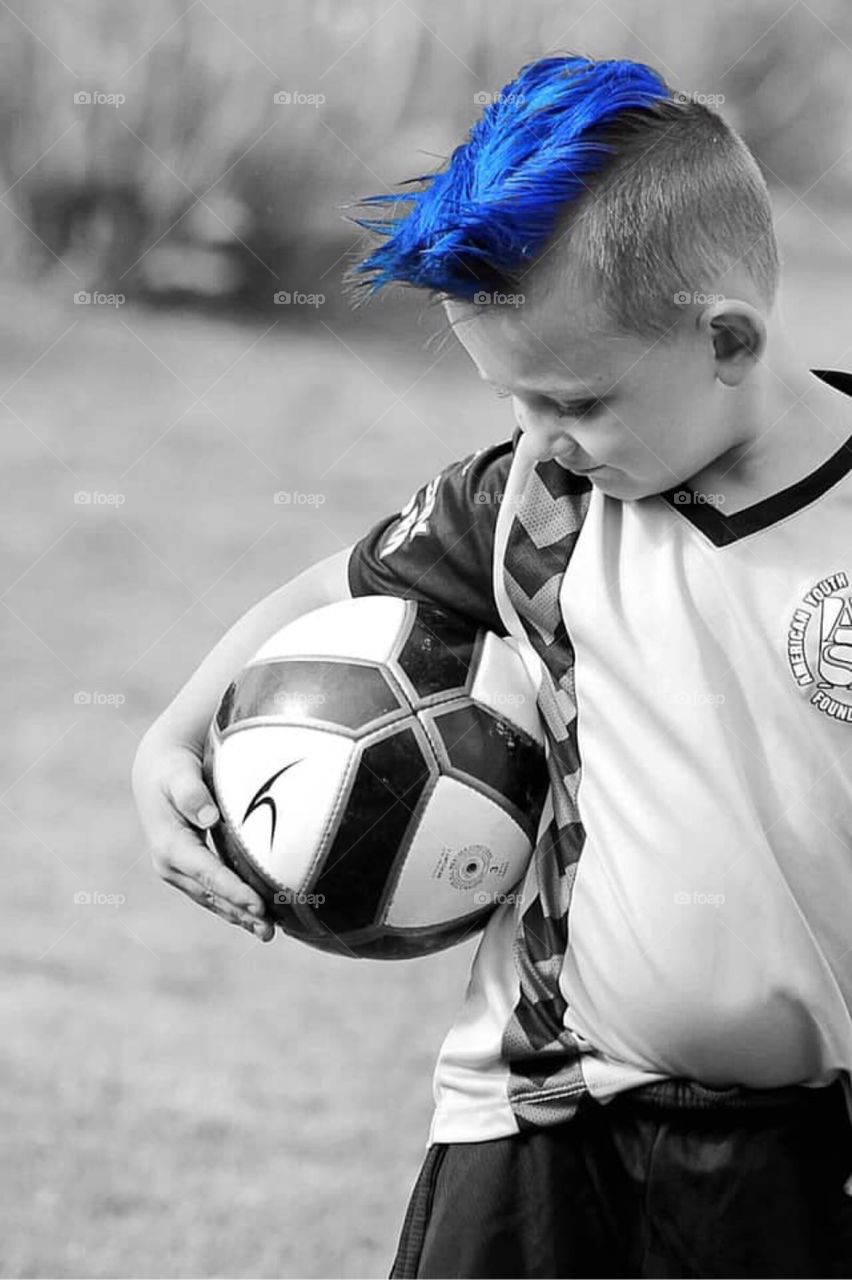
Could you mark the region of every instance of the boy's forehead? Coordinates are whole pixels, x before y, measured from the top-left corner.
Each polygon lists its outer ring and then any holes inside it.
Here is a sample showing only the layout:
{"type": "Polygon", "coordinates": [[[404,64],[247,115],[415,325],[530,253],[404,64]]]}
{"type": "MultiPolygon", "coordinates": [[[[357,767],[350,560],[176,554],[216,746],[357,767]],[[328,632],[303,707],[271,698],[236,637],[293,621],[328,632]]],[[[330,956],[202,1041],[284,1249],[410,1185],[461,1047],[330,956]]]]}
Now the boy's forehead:
{"type": "Polygon", "coordinates": [[[553,306],[478,306],[447,299],[444,308],[455,333],[484,379],[498,385],[511,384],[513,388],[545,392],[550,389],[594,386],[615,380],[630,364],[629,340],[617,338],[601,329],[598,316],[588,310],[574,312],[553,306]]]}

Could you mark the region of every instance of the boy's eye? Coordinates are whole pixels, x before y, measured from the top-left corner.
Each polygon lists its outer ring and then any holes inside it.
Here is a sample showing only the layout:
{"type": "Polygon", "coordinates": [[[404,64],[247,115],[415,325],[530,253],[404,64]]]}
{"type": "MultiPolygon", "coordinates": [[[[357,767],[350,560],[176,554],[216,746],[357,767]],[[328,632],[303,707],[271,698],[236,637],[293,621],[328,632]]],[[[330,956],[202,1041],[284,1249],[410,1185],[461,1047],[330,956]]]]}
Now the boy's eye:
{"type": "Polygon", "coordinates": [[[601,407],[602,402],[596,399],[590,399],[585,401],[577,401],[562,406],[556,405],[555,412],[557,417],[571,417],[578,418],[591,415],[601,407]]]}
{"type": "MultiPolygon", "coordinates": [[[[579,418],[593,414],[602,406],[602,402],[594,397],[583,401],[574,401],[563,405],[553,404],[553,410],[557,417],[564,417],[579,418]]],[[[500,398],[512,397],[512,392],[504,388],[495,388],[495,394],[500,398]]]]}

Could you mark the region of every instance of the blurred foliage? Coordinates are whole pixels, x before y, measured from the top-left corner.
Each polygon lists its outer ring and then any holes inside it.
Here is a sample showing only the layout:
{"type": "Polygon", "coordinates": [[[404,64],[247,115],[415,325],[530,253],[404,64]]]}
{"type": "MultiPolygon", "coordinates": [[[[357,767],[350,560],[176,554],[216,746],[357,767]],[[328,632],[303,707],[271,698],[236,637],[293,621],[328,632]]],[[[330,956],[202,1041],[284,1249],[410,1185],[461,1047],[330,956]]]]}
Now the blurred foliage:
{"type": "Polygon", "coordinates": [[[772,0],[687,7],[675,0],[616,0],[607,5],[541,0],[499,5],[487,0],[347,0],[239,0],[77,1],[72,7],[32,0],[24,10],[0,9],[0,178],[3,182],[0,270],[55,280],[58,286],[173,297],[180,294],[265,308],[279,289],[321,290],[334,299],[347,256],[367,245],[340,206],[440,165],[477,117],[476,92],[496,92],[523,63],[552,52],[647,60],[684,92],[725,95],[722,110],[752,145],[773,184],[811,201],[844,198],[852,185],[852,164],[841,142],[849,109],[852,8],[843,0],[787,7],[772,0]],[[119,106],[74,101],[78,94],[124,95],[119,106]],[[324,96],[324,102],[274,103],[280,93],[324,96]]]}

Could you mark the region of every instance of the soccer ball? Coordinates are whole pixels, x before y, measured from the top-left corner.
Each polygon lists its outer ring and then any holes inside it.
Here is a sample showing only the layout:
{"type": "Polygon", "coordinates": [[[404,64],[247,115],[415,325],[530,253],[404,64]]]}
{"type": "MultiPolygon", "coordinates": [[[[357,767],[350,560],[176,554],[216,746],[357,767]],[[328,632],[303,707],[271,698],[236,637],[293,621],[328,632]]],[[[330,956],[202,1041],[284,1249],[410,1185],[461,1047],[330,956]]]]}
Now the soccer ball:
{"type": "Polygon", "coordinates": [[[322,950],[350,956],[396,959],[428,954],[458,943],[480,928],[523,876],[531,853],[548,784],[544,740],[533,683],[514,645],[431,604],[390,596],[365,596],[325,606],[295,619],[266,642],[224,694],[207,737],[203,773],[218,802],[222,820],[209,832],[216,852],[266,900],[270,914],[288,934],[322,950]]]}

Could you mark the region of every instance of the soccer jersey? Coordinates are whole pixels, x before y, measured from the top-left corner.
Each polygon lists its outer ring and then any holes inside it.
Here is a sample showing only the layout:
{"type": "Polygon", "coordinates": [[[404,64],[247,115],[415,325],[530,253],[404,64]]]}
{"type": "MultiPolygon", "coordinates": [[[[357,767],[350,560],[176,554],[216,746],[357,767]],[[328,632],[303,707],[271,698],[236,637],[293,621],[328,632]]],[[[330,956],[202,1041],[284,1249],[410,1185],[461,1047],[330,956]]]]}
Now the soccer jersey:
{"type": "MultiPolygon", "coordinates": [[[[554,461],[537,462],[518,430],[512,439],[451,465],[357,543],[348,562],[352,595],[386,593],[430,600],[516,641],[533,676],[547,741],[550,786],[531,862],[515,900],[498,906],[483,932],[460,1013],[442,1046],[434,1075],[435,1111],[429,1141],[477,1142],[572,1118],[584,1094],[605,1102],[620,1091],[674,1075],[718,1086],[824,1085],[841,1076],[848,1091],[852,1065],[852,434],[815,473],[768,499],[728,516],[686,486],[630,503],[609,497],[554,461]]],[[[832,386],[852,396],[852,374],[814,371],[832,386]]]]}

